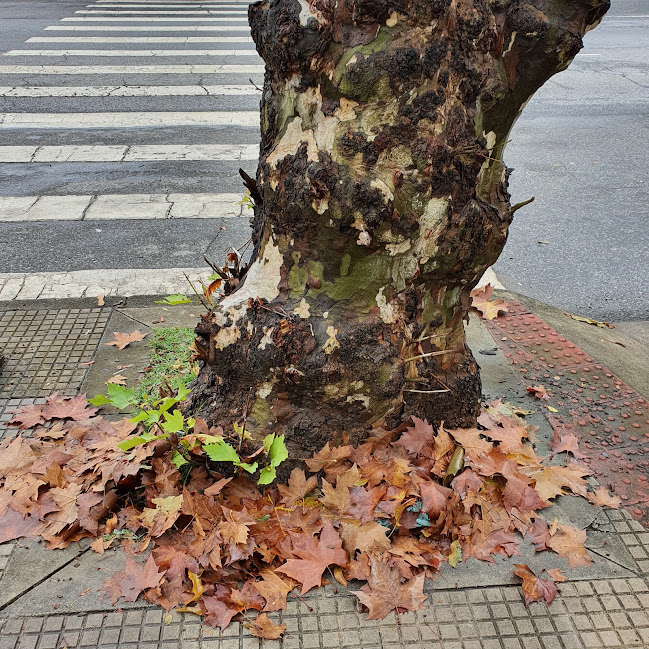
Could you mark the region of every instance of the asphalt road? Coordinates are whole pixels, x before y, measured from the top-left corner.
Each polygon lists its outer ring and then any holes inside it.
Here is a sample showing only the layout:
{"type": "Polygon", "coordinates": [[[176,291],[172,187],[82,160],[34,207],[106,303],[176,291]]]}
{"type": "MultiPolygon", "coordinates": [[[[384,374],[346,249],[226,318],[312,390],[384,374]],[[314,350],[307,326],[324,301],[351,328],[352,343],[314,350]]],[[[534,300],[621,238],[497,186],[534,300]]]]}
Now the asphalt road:
{"type": "Polygon", "coordinates": [[[649,95],[649,0],[613,0],[612,8],[599,26],[584,37],[585,47],[567,70],[555,76],[533,97],[514,128],[506,154],[506,163],[515,169],[509,181],[513,204],[535,195],[535,202],[516,212],[507,244],[494,269],[506,287],[575,313],[611,321],[649,320],[649,95]]]}
{"type": "MultiPolygon", "coordinates": [[[[536,196],[535,202],[517,212],[506,248],[494,269],[507,287],[575,313],[613,321],[649,319],[649,285],[645,277],[649,264],[649,199],[647,183],[649,155],[649,0],[613,0],[613,7],[601,25],[585,37],[585,47],[568,70],[554,77],[530,102],[511,135],[505,162],[515,169],[511,177],[512,203],[536,196]]],[[[261,84],[262,74],[245,72],[236,66],[262,64],[259,58],[246,52],[253,44],[244,42],[202,43],[25,42],[32,37],[70,37],[215,36],[231,39],[244,36],[245,17],[235,15],[202,21],[156,17],[146,22],[74,13],[88,9],[90,0],[43,2],[0,2],[0,41],[2,50],[112,50],[115,55],[0,55],[0,87],[33,86],[204,86],[261,84]],[[135,65],[231,65],[232,73],[135,73],[126,69],[135,65]],[[60,74],[51,67],[102,66],[102,74],[60,74]],[[178,50],[179,54],[134,57],[127,52],[134,49],[178,50]],[[227,52],[217,56],[186,56],[186,49],[219,49],[227,52]],[[51,66],[48,70],[6,73],[2,66],[51,66]],[[219,31],[187,31],[188,27],[217,27],[219,31]],[[67,21],[74,16],[95,19],[67,21]]],[[[86,269],[199,267],[206,252],[218,259],[228,244],[241,244],[248,238],[248,219],[183,219],[92,222],[88,221],[0,222],[0,273],[27,273],[86,269]]],[[[240,165],[253,174],[255,161],[223,160],[148,160],[133,162],[0,162],[0,200],[4,197],[178,193],[243,194],[237,171],[240,165]]],[[[258,143],[258,128],[247,125],[210,127],[162,125],[153,121],[142,128],[0,128],[0,146],[83,146],[215,144],[237,146],[258,143]]],[[[253,94],[210,96],[0,97],[0,113],[75,113],[223,111],[255,111],[259,98],[253,94]]],[[[236,7],[236,1],[220,3],[236,7]]]]}

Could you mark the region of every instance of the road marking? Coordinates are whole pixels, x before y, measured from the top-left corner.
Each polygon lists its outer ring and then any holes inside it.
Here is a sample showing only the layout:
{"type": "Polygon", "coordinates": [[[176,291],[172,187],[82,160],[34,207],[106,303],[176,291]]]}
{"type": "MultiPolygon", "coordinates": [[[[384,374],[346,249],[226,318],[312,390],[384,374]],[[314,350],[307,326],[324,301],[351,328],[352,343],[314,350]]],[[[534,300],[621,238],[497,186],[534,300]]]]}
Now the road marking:
{"type": "Polygon", "coordinates": [[[213,194],[172,194],[127,194],[44,196],[0,197],[0,222],[70,221],[93,220],[125,220],[199,218],[235,218],[252,216],[252,212],[241,204],[242,194],[229,193],[213,194]]]}
{"type": "Polygon", "coordinates": [[[100,3],[101,4],[90,5],[86,5],[86,8],[91,8],[96,9],[100,7],[120,8],[155,8],[178,8],[183,9],[189,7],[201,9],[233,9],[240,10],[241,5],[233,4],[217,4],[213,3],[209,4],[174,4],[170,3],[160,4],[147,3],[141,4],[124,4],[100,3]]]}
{"type": "Polygon", "coordinates": [[[0,74],[9,74],[32,75],[38,74],[61,75],[120,74],[118,75],[133,74],[237,74],[243,75],[248,74],[263,74],[265,70],[265,65],[227,65],[152,65],[130,66],[70,66],[44,65],[36,66],[18,65],[0,66],[0,74]]]}
{"type": "Polygon", "coordinates": [[[29,162],[32,158],[38,147],[34,146],[23,146],[12,145],[0,147],[0,163],[22,163],[29,162]]]}
{"type": "MultiPolygon", "coordinates": [[[[215,21],[222,22],[235,22],[244,24],[248,24],[247,18],[231,17],[222,16],[224,17],[203,17],[191,18],[183,17],[179,18],[161,17],[155,18],[156,22],[211,22],[215,21]]],[[[146,17],[131,17],[127,18],[117,17],[91,17],[87,16],[79,17],[62,17],[61,22],[85,21],[104,22],[114,21],[123,22],[150,22],[151,19],[146,17]]]]}
{"type": "Polygon", "coordinates": [[[44,31],[95,31],[118,32],[197,32],[205,31],[210,32],[249,32],[251,28],[247,25],[215,26],[210,25],[202,26],[191,26],[187,25],[177,26],[162,25],[140,26],[90,25],[73,26],[69,25],[45,26],[44,31]]]}
{"type": "Polygon", "coordinates": [[[158,144],[154,145],[82,145],[0,146],[0,163],[8,164],[86,162],[121,162],[190,161],[240,161],[257,160],[259,153],[259,144],[183,144],[171,145],[158,144]]]}
{"type": "Polygon", "coordinates": [[[189,112],[100,112],[78,113],[0,113],[0,129],[13,129],[64,128],[75,129],[84,128],[117,128],[183,126],[259,126],[259,111],[215,111],[189,112]]]}
{"type": "Polygon", "coordinates": [[[180,4],[174,3],[121,3],[117,4],[113,3],[102,2],[92,5],[86,5],[86,8],[93,8],[93,9],[106,7],[115,8],[185,8],[189,7],[202,9],[206,8],[231,9],[235,9],[240,10],[242,5],[236,4],[202,3],[201,4],[189,3],[180,4]]]}
{"type": "Polygon", "coordinates": [[[221,36],[201,36],[197,37],[181,36],[132,37],[113,37],[91,36],[70,36],[68,37],[34,37],[30,38],[25,42],[30,43],[36,42],[43,43],[135,43],[139,44],[144,43],[253,43],[251,36],[233,36],[229,37],[221,36]]]}
{"type": "Polygon", "coordinates": [[[251,85],[209,85],[204,86],[194,85],[172,86],[84,86],[6,87],[0,87],[0,97],[130,97],[153,96],[225,96],[254,95],[259,96],[259,90],[251,85]]]}
{"type": "Polygon", "coordinates": [[[79,10],[74,12],[75,14],[94,15],[98,14],[107,15],[144,15],[148,16],[169,15],[222,15],[220,14],[248,15],[248,11],[230,10],[216,10],[205,9],[203,10],[183,10],[175,11],[143,10],[79,10]]]}
{"type": "Polygon", "coordinates": [[[125,297],[136,295],[167,295],[175,293],[192,294],[185,275],[194,283],[198,284],[200,279],[205,279],[209,273],[209,269],[205,268],[116,269],[100,269],[53,273],[49,272],[31,273],[0,273],[0,301],[40,299],[53,299],[95,297],[100,294],[125,297]]]}
{"type": "MultiPolygon", "coordinates": [[[[181,4],[184,6],[195,6],[195,0],[137,0],[139,4],[144,4],[148,5],[158,3],[163,4],[181,4]]],[[[210,0],[202,3],[223,6],[229,6],[246,7],[252,3],[236,1],[224,2],[221,0],[210,0]]],[[[124,2],[131,3],[135,0],[96,0],[94,7],[95,6],[102,6],[105,4],[110,4],[119,3],[120,5],[124,2]]]]}
{"type": "Polygon", "coordinates": [[[62,56],[66,57],[71,56],[100,57],[161,57],[194,56],[259,56],[255,49],[226,50],[85,50],[12,50],[5,53],[4,56],[62,56]]]}

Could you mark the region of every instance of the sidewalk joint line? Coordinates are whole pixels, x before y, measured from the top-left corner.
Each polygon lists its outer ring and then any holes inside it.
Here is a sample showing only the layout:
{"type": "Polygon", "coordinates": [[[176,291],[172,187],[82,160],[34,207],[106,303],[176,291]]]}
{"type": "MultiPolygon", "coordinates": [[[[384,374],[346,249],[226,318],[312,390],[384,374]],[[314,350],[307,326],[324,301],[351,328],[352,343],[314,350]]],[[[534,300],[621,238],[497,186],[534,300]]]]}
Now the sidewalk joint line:
{"type": "Polygon", "coordinates": [[[28,587],[16,595],[10,600],[0,606],[0,611],[2,611],[32,590],[39,586],[56,574],[61,571],[75,561],[76,561],[88,551],[91,548],[89,547],[81,551],[65,563],[46,575],[41,579],[28,587]]]}

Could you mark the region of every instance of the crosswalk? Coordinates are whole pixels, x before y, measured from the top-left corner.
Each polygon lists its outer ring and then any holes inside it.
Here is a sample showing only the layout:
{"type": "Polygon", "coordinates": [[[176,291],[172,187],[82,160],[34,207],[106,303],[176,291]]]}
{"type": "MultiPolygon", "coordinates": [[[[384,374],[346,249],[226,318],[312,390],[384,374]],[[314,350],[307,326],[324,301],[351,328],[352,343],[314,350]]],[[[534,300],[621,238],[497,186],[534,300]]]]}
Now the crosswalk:
{"type": "MultiPolygon", "coordinates": [[[[229,0],[76,0],[61,5],[58,22],[28,36],[20,48],[14,44],[0,55],[0,300],[168,293],[188,290],[185,275],[195,278],[206,273],[201,265],[203,253],[216,259],[228,245],[241,245],[250,237],[249,215],[238,170],[240,166],[254,176],[259,148],[259,102],[265,66],[255,51],[247,22],[248,3],[229,0]]],[[[0,25],[0,43],[9,24],[0,25]]]]}

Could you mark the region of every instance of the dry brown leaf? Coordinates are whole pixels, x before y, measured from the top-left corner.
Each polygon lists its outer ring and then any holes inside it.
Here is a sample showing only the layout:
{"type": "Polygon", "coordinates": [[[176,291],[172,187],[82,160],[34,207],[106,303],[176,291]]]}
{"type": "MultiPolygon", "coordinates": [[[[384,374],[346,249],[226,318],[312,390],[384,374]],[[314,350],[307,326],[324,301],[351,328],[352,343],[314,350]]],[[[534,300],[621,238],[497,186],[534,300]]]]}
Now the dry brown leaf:
{"type": "Polygon", "coordinates": [[[254,582],[254,586],[258,593],[267,601],[262,611],[269,612],[273,612],[286,609],[287,604],[286,599],[287,595],[294,587],[296,582],[289,578],[282,578],[271,570],[265,570],[261,572],[262,581],[254,582]]]}
{"type": "Polygon", "coordinates": [[[515,564],[515,568],[512,572],[523,580],[522,587],[526,605],[532,602],[537,602],[544,600],[550,605],[558,592],[554,578],[547,579],[541,578],[531,571],[528,565],[524,564],[515,564]]]}
{"type": "Polygon", "coordinates": [[[392,610],[415,611],[421,608],[426,600],[426,596],[423,592],[425,576],[423,572],[402,584],[399,571],[373,556],[371,562],[371,570],[367,584],[358,591],[352,591],[363,605],[367,607],[369,611],[368,619],[384,619],[392,610]]]}
{"type": "Polygon", "coordinates": [[[109,346],[116,346],[120,350],[124,349],[125,347],[134,342],[137,342],[142,340],[149,334],[145,333],[140,333],[138,329],[128,334],[119,332],[113,332],[116,339],[105,344],[109,346]]]}
{"type": "Polygon", "coordinates": [[[254,636],[266,639],[273,640],[280,638],[284,633],[286,629],[286,624],[274,624],[267,615],[266,613],[262,613],[251,623],[246,625],[254,636]]]}
{"type": "Polygon", "coordinates": [[[579,440],[575,435],[571,433],[559,434],[558,430],[555,429],[553,435],[553,441],[549,443],[551,450],[556,454],[563,452],[569,452],[576,458],[582,458],[586,456],[579,450],[578,444],[579,440]]]}
{"type": "Polygon", "coordinates": [[[471,307],[479,311],[484,318],[488,320],[492,320],[498,317],[500,313],[508,313],[508,308],[507,303],[503,300],[490,301],[494,288],[492,285],[488,284],[480,289],[476,289],[471,292],[472,302],[471,307]]]}
{"type": "Polygon", "coordinates": [[[141,592],[150,588],[156,588],[164,576],[164,572],[159,572],[152,555],[150,556],[144,566],[138,563],[130,557],[127,557],[125,570],[115,574],[103,585],[102,589],[108,593],[111,599],[113,606],[121,596],[128,602],[135,602],[141,592]]]}
{"type": "Polygon", "coordinates": [[[106,384],[112,383],[114,384],[121,385],[125,385],[126,383],[126,377],[120,374],[115,374],[117,375],[114,375],[106,381],[106,384]]]}
{"type": "Polygon", "coordinates": [[[580,566],[590,567],[592,560],[585,548],[586,536],[586,530],[580,530],[574,526],[564,525],[559,523],[557,526],[557,531],[551,536],[547,542],[548,547],[554,551],[561,557],[567,558],[571,569],[580,566]]]}
{"type": "Polygon", "coordinates": [[[369,553],[375,551],[380,552],[384,552],[390,549],[391,543],[387,535],[389,531],[387,528],[374,521],[361,525],[343,521],[340,528],[340,532],[343,542],[343,546],[350,556],[353,556],[356,550],[369,553]]]}
{"type": "Polygon", "coordinates": [[[278,483],[278,489],[282,499],[282,503],[289,508],[293,507],[302,500],[317,487],[318,481],[316,476],[311,476],[307,481],[304,471],[298,468],[294,468],[291,474],[287,486],[278,483]]]}
{"type": "Polygon", "coordinates": [[[614,509],[619,508],[621,504],[620,498],[611,494],[604,486],[600,486],[593,492],[588,492],[586,496],[588,500],[596,506],[613,508],[614,509]]]}
{"type": "Polygon", "coordinates": [[[281,566],[277,570],[295,579],[302,584],[301,594],[303,595],[313,587],[321,585],[322,574],[327,567],[333,564],[345,566],[347,562],[346,552],[342,548],[342,540],[331,524],[327,523],[324,527],[318,540],[304,535],[295,538],[293,543],[294,547],[293,552],[300,559],[291,559],[281,566]]]}

